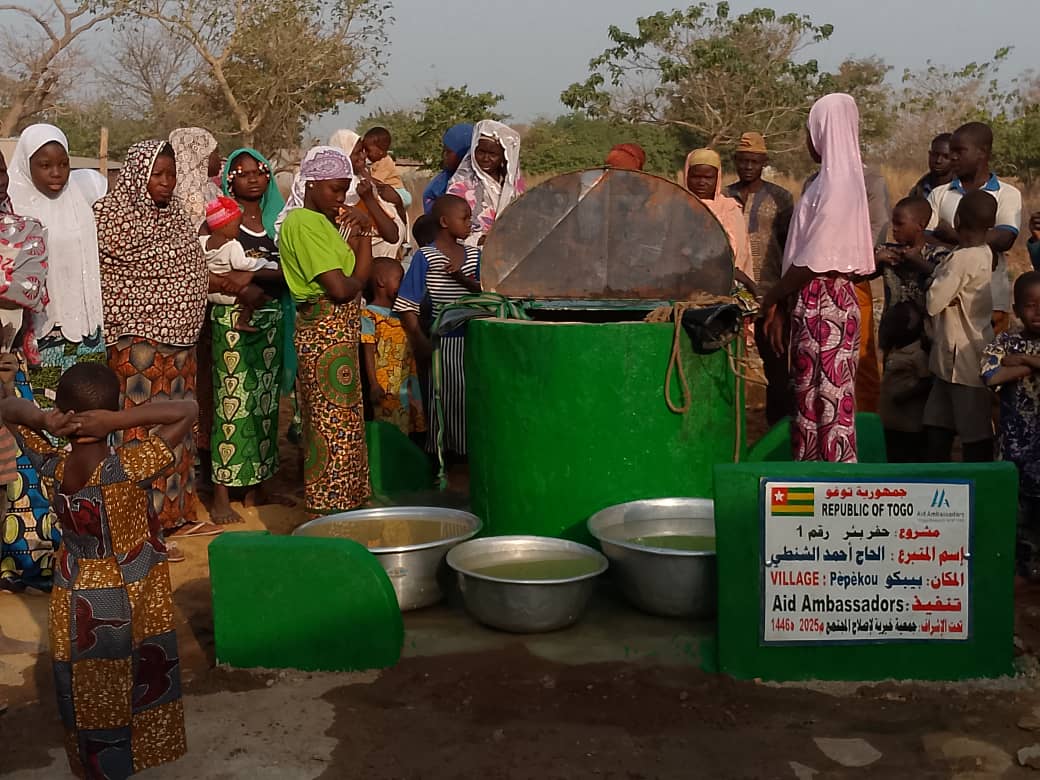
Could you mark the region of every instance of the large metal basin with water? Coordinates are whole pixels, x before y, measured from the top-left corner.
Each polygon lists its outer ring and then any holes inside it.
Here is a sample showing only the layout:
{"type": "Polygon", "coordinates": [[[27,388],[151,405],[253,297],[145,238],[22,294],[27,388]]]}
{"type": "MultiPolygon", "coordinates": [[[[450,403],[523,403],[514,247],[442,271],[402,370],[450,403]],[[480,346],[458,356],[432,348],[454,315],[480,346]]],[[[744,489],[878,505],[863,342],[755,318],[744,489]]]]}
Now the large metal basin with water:
{"type": "Polygon", "coordinates": [[[293,535],[349,538],[367,547],[377,558],[388,574],[402,611],[414,610],[437,603],[444,597],[443,582],[447,573],[443,566],[446,554],[456,545],[476,535],[481,530],[481,521],[477,516],[460,510],[436,507],[412,506],[394,506],[343,512],[309,521],[295,530],[293,535]]]}
{"type": "Polygon", "coordinates": [[[537,633],[557,630],[572,625],[582,615],[594,590],[597,577],[608,568],[608,560],[594,549],[571,541],[535,536],[501,536],[472,540],[459,545],[448,553],[447,565],[456,571],[467,611],[478,621],[494,628],[515,633],[537,633]],[[562,564],[575,570],[567,576],[552,578],[529,568],[545,562],[562,564]]]}
{"type": "Polygon", "coordinates": [[[609,507],[593,515],[588,522],[588,530],[599,542],[611,565],[611,572],[627,599],[643,611],[666,617],[710,618],[717,612],[717,576],[714,543],[715,530],[713,500],[693,498],[665,498],[630,502],[609,507]],[[679,549],[667,546],[662,537],[706,537],[711,539],[710,549],[695,550],[679,549]]]}

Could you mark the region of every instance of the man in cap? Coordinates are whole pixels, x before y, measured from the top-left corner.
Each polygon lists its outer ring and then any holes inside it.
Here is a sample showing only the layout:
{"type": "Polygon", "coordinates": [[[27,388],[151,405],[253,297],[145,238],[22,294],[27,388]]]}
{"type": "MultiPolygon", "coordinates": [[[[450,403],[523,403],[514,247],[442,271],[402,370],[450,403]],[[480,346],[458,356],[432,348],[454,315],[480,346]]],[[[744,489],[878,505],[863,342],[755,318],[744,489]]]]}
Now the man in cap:
{"type": "MultiPolygon", "coordinates": [[[[741,203],[750,241],[754,272],[753,276],[760,296],[765,294],[780,280],[783,254],[793,210],[793,196],[785,188],[763,179],[763,172],[769,161],[765,139],[759,132],[747,132],[742,135],[735,151],[734,160],[739,179],[725,189],[725,194],[741,203]]],[[[788,358],[786,354],[777,356],[767,341],[762,320],[755,322],[755,337],[768,385],[766,407],[767,420],[771,426],[791,413],[792,399],[789,385],[788,358]]]]}

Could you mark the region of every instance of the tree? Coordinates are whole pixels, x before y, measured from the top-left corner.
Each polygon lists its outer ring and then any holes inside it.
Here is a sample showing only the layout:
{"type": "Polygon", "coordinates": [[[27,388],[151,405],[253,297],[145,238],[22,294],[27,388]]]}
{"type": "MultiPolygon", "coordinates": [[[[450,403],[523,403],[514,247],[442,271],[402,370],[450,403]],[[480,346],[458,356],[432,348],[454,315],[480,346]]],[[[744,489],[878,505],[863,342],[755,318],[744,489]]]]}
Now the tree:
{"type": "Polygon", "coordinates": [[[862,143],[870,149],[890,134],[895,115],[891,107],[892,91],[885,78],[892,68],[877,56],[861,59],[846,59],[835,73],[821,74],[822,93],[844,92],[855,96],[860,114],[860,134],[862,143]]]}
{"type": "Polygon", "coordinates": [[[40,10],[37,4],[0,3],[0,18],[7,17],[4,33],[4,46],[9,61],[4,64],[4,70],[15,75],[6,79],[0,97],[0,136],[10,136],[39,114],[55,106],[63,85],[71,79],[76,46],[85,35],[98,26],[125,13],[128,7],[128,0],[113,0],[108,5],[100,6],[92,0],[50,0],[48,9],[40,10]],[[30,34],[26,40],[22,35],[16,36],[13,21],[17,16],[32,23],[36,34],[30,34]]]}
{"type": "Polygon", "coordinates": [[[461,122],[475,122],[485,119],[503,120],[508,117],[496,110],[503,99],[502,95],[489,92],[470,93],[466,84],[459,87],[442,88],[421,100],[419,107],[409,110],[377,111],[365,117],[359,125],[360,133],[373,126],[384,126],[392,132],[394,150],[398,156],[419,160],[428,168],[439,169],[440,165],[443,133],[450,127],[461,122]]]}
{"type": "Polygon", "coordinates": [[[359,102],[365,90],[375,85],[382,72],[389,4],[383,0],[260,0],[144,0],[137,13],[143,18],[157,21],[170,36],[191,44],[204,66],[205,79],[193,90],[202,110],[223,109],[227,132],[246,145],[260,144],[272,152],[298,144],[307,118],[327,110],[334,110],[342,102],[359,102]]]}
{"type": "Polygon", "coordinates": [[[113,62],[109,65],[99,67],[99,75],[102,81],[106,102],[114,112],[122,112],[127,118],[141,120],[151,128],[150,134],[159,137],[166,137],[172,129],[185,124],[182,117],[186,111],[185,98],[194,82],[199,78],[199,60],[192,45],[182,38],[171,39],[156,25],[139,22],[132,26],[125,27],[116,33],[113,62]]]}
{"type": "Polygon", "coordinates": [[[638,143],[648,155],[645,170],[671,178],[682,167],[685,151],[691,144],[679,128],[641,124],[628,124],[584,117],[572,114],[552,120],[538,120],[527,130],[522,143],[522,167],[526,173],[535,175],[557,173],[601,166],[611,147],[622,142],[638,143]]]}
{"type": "Polygon", "coordinates": [[[1019,177],[1029,185],[1040,177],[1040,88],[1040,76],[1030,73],[1014,81],[1009,99],[995,111],[983,117],[991,124],[994,131],[994,166],[1000,174],[1019,177]]]}
{"type": "Polygon", "coordinates": [[[902,75],[901,86],[891,99],[891,115],[898,118],[878,149],[886,161],[895,166],[920,167],[925,161],[930,140],[939,133],[953,131],[960,125],[973,119],[988,119],[1001,113],[1012,95],[1000,84],[999,71],[1012,49],[1002,48],[996,51],[992,61],[972,62],[956,69],[927,61],[924,68],[917,70],[906,69],[902,75]]]}
{"type": "Polygon", "coordinates": [[[680,126],[714,147],[732,147],[742,132],[753,129],[765,134],[776,151],[799,147],[805,119],[813,98],[820,92],[822,76],[816,60],[799,57],[808,46],[828,39],[833,31],[832,25],[815,25],[807,15],[793,14],[779,15],[771,9],[759,8],[733,18],[728,2],[701,2],[683,11],[660,12],[637,20],[634,34],[610,26],[608,36],[614,45],[590,62],[590,76],[585,82],[573,84],[560,96],[565,105],[593,116],[680,126]]]}

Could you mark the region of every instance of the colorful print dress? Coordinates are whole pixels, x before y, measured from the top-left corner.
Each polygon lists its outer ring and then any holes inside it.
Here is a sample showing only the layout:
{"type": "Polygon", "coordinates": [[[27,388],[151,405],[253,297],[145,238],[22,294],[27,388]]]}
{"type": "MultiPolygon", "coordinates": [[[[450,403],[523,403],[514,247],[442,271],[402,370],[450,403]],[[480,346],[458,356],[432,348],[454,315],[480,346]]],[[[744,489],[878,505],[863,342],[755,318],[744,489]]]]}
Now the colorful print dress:
{"type": "Polygon", "coordinates": [[[391,423],[407,434],[424,432],[426,428],[416,364],[404,328],[398,315],[388,308],[370,304],[363,311],[361,325],[361,344],[375,346],[375,373],[378,384],[385,394],[380,403],[373,406],[373,419],[391,423]]]}
{"type": "Polygon", "coordinates": [[[101,462],[85,486],[72,494],[61,492],[66,457],[30,431],[23,433],[24,448],[51,489],[55,512],[64,529],[55,565],[49,617],[49,633],[59,711],[66,733],[66,747],[71,768],[79,778],[119,778],[179,758],[186,750],[179,663],[166,549],[156,516],[150,509],[146,487],[153,478],[173,464],[175,458],[166,443],[156,436],[113,452],[101,462]]]}

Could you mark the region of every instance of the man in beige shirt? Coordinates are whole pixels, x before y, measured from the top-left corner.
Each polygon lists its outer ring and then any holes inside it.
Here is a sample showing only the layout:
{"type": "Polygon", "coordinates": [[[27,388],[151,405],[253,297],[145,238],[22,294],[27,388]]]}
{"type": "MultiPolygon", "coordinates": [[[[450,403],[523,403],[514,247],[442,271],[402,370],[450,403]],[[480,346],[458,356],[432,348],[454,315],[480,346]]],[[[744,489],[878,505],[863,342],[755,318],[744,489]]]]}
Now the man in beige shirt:
{"type": "Polygon", "coordinates": [[[986,235],[996,222],[997,202],[982,190],[964,195],[956,211],[956,229],[960,247],[937,268],[927,294],[927,310],[933,321],[934,337],[929,366],[936,378],[925,409],[924,421],[927,433],[929,461],[946,462],[950,460],[954,437],[960,435],[964,462],[993,461],[992,400],[979,371],[984,348],[993,340],[992,315],[992,253],[986,242],[986,235]]]}

